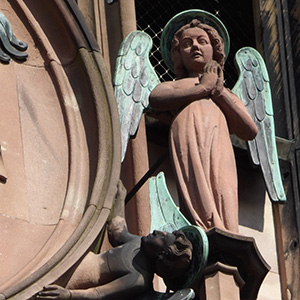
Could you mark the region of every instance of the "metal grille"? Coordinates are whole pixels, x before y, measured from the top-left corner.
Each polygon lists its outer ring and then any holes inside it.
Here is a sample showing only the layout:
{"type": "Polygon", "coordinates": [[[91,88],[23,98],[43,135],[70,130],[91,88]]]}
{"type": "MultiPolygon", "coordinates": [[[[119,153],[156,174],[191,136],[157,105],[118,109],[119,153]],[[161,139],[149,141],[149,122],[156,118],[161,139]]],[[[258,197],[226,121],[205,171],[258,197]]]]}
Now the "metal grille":
{"type": "Polygon", "coordinates": [[[238,75],[234,65],[234,56],[237,50],[245,46],[250,46],[255,47],[255,37],[253,19],[252,0],[209,0],[211,1],[195,0],[186,1],[178,0],[136,0],[137,28],[149,34],[153,40],[153,49],[150,55],[150,60],[156,71],[162,81],[171,80],[175,79],[175,75],[167,68],[162,59],[159,46],[161,34],[166,23],[176,14],[184,10],[191,9],[200,9],[205,10],[217,16],[223,22],[227,29],[231,39],[230,52],[225,65],[225,77],[227,86],[232,88],[236,81],[238,75]]]}

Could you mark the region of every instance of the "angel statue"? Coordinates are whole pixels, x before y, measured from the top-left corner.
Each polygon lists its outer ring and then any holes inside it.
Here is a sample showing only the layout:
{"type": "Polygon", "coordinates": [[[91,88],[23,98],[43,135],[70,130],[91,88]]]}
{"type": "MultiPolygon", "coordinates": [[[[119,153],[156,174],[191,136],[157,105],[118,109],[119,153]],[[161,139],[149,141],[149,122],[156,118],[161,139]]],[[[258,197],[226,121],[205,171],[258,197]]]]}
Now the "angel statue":
{"type": "Polygon", "coordinates": [[[10,23],[4,14],[0,12],[0,38],[1,42],[0,51],[0,61],[5,62],[3,63],[8,63],[12,57],[18,60],[24,60],[27,58],[28,54],[24,52],[27,48],[28,46],[25,42],[18,40],[14,34],[10,23]]]}
{"type": "Polygon", "coordinates": [[[176,81],[160,82],[149,61],[149,52],[152,46],[150,37],[142,32],[134,32],[129,35],[120,48],[114,81],[115,91],[121,123],[123,157],[126,150],[128,138],[135,135],[144,108],[148,107],[161,113],[160,120],[165,113],[172,116],[170,127],[169,142],[170,158],[172,162],[176,179],[181,210],[190,222],[206,230],[213,227],[238,233],[238,193],[236,164],[230,135],[234,134],[240,139],[248,141],[253,163],[261,165],[270,198],[274,201],[286,201],[282,185],[275,142],[274,123],[268,76],[264,63],[257,51],[251,48],[243,48],[235,55],[240,74],[239,78],[234,88],[235,93],[224,87],[224,79],[223,70],[225,61],[229,51],[229,35],[223,23],[216,16],[201,10],[187,10],[173,17],[164,28],[161,39],[161,49],[163,58],[166,64],[177,76],[176,81]]]}

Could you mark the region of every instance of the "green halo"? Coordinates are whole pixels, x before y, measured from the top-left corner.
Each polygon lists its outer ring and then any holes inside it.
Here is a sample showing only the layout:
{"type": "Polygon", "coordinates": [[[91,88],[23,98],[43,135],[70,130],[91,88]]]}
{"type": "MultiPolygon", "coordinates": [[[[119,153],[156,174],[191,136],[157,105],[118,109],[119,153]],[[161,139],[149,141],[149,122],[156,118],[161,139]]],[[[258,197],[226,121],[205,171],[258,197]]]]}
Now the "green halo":
{"type": "Polygon", "coordinates": [[[216,29],[222,38],[224,42],[224,51],[227,58],[229,52],[230,44],[230,40],[228,32],[224,25],[217,17],[210,13],[202,10],[196,9],[190,9],[182,12],[174,16],[166,25],[162,33],[160,44],[161,51],[162,57],[166,65],[174,72],[174,67],[171,58],[171,52],[172,40],[174,35],[182,26],[187,24],[194,19],[198,19],[202,23],[209,25],[216,29]]]}
{"type": "Polygon", "coordinates": [[[200,227],[192,225],[188,225],[178,229],[183,231],[188,240],[192,242],[193,248],[192,256],[192,260],[190,268],[183,274],[178,274],[178,276],[170,279],[164,279],[165,284],[169,289],[174,291],[185,288],[189,287],[193,282],[201,273],[204,269],[206,265],[208,257],[209,248],[208,241],[206,234],[200,227]]]}

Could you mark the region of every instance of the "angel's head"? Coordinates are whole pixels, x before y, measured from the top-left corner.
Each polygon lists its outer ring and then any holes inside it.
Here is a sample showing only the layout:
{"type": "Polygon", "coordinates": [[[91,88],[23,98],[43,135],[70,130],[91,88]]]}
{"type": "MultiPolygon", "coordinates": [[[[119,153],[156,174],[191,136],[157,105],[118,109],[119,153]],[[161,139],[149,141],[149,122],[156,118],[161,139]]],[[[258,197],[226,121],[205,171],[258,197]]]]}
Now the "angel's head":
{"type": "Polygon", "coordinates": [[[175,231],[171,233],[159,231],[155,230],[153,233],[148,235],[149,236],[142,237],[142,250],[150,257],[154,258],[155,262],[155,270],[158,275],[164,278],[171,278],[183,273],[190,267],[192,258],[193,246],[192,244],[181,230],[175,231]]]}
{"type": "Polygon", "coordinates": [[[223,68],[225,61],[224,43],[217,30],[210,26],[202,23],[199,20],[195,19],[188,24],[181,27],[175,34],[172,41],[171,56],[174,66],[174,71],[178,78],[183,78],[188,76],[190,72],[197,68],[199,72],[203,71],[204,66],[208,61],[213,59],[219,63],[222,68],[223,68]]]}

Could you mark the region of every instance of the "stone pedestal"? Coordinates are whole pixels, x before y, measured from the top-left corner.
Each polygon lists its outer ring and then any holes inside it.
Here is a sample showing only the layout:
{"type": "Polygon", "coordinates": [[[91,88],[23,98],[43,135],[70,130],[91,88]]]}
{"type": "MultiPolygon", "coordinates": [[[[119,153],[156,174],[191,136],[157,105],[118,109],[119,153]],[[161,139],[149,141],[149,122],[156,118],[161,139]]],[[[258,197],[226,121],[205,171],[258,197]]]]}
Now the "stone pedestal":
{"type": "Polygon", "coordinates": [[[207,266],[200,278],[194,282],[193,286],[197,299],[206,300],[256,300],[260,286],[270,268],[260,254],[256,246],[255,239],[227,232],[214,228],[207,232],[209,243],[209,254],[207,266]]]}
{"type": "Polygon", "coordinates": [[[207,267],[205,271],[203,284],[206,300],[240,300],[240,291],[245,283],[241,277],[238,271],[237,267],[232,267],[218,262],[213,265],[207,267]]]}

